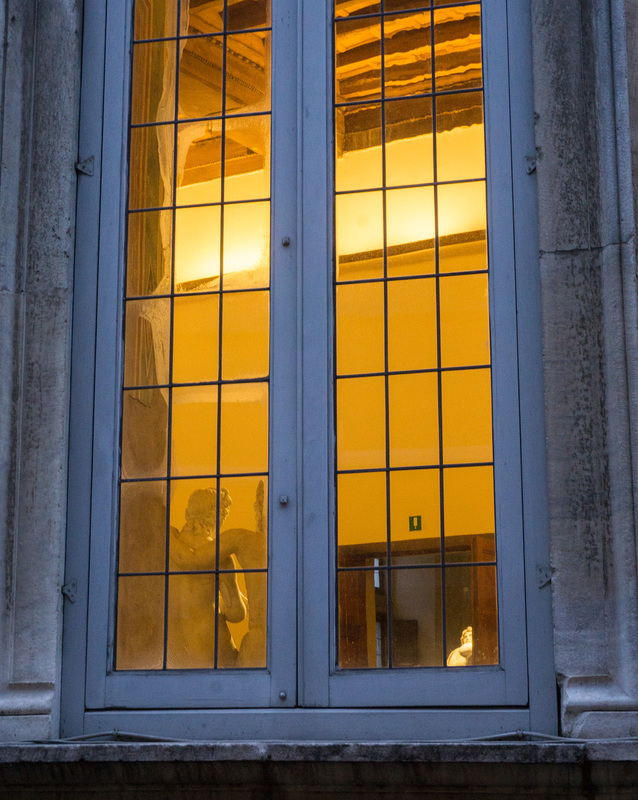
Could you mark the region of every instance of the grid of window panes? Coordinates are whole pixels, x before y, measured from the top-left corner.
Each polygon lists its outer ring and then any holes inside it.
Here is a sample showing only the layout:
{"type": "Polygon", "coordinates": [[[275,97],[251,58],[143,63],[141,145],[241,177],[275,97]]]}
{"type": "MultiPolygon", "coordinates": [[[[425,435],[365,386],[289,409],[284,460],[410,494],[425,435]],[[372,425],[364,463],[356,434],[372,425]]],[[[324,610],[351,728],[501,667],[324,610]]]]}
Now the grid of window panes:
{"type": "Polygon", "coordinates": [[[480,3],[432,0],[335,0],[336,427],[338,627],[338,664],[343,669],[498,664],[491,385],[480,3]]]}
{"type": "Polygon", "coordinates": [[[116,670],[266,667],[270,219],[270,5],[268,0],[135,0],[129,160],[129,189],[121,448],[121,482],[116,629],[116,670]]]}

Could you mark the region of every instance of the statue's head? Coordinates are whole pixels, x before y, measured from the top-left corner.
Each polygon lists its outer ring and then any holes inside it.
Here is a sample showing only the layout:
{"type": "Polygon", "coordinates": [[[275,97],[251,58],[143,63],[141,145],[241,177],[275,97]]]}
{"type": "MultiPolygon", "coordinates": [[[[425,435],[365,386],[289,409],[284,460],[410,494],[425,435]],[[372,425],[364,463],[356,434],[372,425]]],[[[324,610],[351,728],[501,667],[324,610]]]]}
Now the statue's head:
{"type": "MultiPolygon", "coordinates": [[[[215,488],[197,489],[190,496],[185,513],[187,523],[198,523],[214,531],[216,523],[216,503],[217,497],[215,488]]],[[[221,487],[220,492],[220,525],[225,520],[228,515],[230,506],[232,501],[228,492],[225,488],[221,487]]]]}

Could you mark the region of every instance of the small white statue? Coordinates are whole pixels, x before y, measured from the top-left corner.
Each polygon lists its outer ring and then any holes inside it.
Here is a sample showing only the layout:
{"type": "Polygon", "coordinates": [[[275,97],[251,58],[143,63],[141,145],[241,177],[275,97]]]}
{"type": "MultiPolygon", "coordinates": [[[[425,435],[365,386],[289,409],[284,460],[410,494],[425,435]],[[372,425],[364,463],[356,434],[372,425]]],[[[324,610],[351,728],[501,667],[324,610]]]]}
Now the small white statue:
{"type": "Polygon", "coordinates": [[[472,661],[473,647],[473,637],[472,628],[471,626],[464,629],[461,635],[461,645],[455,649],[451,651],[447,659],[447,666],[458,667],[471,665],[472,661]]]}

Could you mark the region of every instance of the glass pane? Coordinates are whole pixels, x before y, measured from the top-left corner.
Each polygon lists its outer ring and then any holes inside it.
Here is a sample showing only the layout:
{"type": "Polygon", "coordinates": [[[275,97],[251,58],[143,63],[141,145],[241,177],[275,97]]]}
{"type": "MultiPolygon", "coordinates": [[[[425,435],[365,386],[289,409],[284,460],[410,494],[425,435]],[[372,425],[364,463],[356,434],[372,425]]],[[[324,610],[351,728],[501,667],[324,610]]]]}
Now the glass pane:
{"type": "Polygon", "coordinates": [[[392,570],[392,667],[442,666],[442,631],[441,570],[437,568],[429,569],[408,569],[392,570]]]}
{"type": "Polygon", "coordinates": [[[198,118],[218,115],[222,112],[223,102],[222,92],[223,52],[224,39],[220,35],[182,40],[181,45],[178,100],[179,101],[179,119],[198,118]]]}
{"type": "Polygon", "coordinates": [[[389,421],[390,467],[429,465],[439,463],[438,392],[437,374],[433,373],[394,375],[389,376],[389,421]]]}
{"type": "MultiPolygon", "coordinates": [[[[215,569],[216,559],[217,492],[215,477],[196,480],[175,480],[170,482],[170,552],[169,567],[171,571],[210,570],[215,569]]],[[[220,505],[220,519],[226,514],[229,506],[226,494],[222,491],[222,501],[220,505]]]]}
{"type": "Polygon", "coordinates": [[[441,359],[443,367],[488,364],[490,360],[489,305],[487,274],[457,276],[441,279],[440,284],[441,342],[441,359]]]}
{"type": "Polygon", "coordinates": [[[391,541],[392,564],[403,563],[406,558],[412,559],[410,563],[437,563],[441,561],[440,520],[440,475],[437,469],[394,471],[390,473],[391,541]]]}
{"type": "Polygon", "coordinates": [[[218,379],[219,341],[219,294],[176,297],[174,301],[173,344],[173,380],[177,383],[191,383],[207,381],[214,381],[218,379]]]}
{"type": "Polygon", "coordinates": [[[170,302],[167,298],[166,299],[150,300],[127,301],[126,306],[124,386],[146,386],[168,383],[168,358],[170,330],[170,302]]]}
{"type": "Polygon", "coordinates": [[[384,17],[385,94],[387,98],[427,93],[431,91],[432,83],[430,20],[430,12],[419,13],[390,15],[384,17]]]}
{"type": "Polygon", "coordinates": [[[227,5],[227,28],[229,31],[236,30],[245,30],[253,28],[264,27],[270,25],[270,3],[266,0],[230,0],[227,5]]]}
{"type": "Polygon", "coordinates": [[[225,103],[225,113],[251,113],[270,110],[270,33],[260,32],[230,35],[226,38],[227,46],[226,60],[225,103]]]}
{"type": "Polygon", "coordinates": [[[476,561],[495,560],[495,536],[493,468],[488,466],[448,469],[444,470],[444,506],[446,550],[454,546],[457,540],[464,540],[467,547],[473,547],[476,552],[472,552],[469,560],[476,561]]]}
{"type": "Polygon", "coordinates": [[[445,570],[447,666],[457,667],[498,664],[499,660],[496,570],[495,566],[452,567],[445,570]]]}
{"type": "Polygon", "coordinates": [[[337,195],[336,200],[336,233],[337,281],[376,278],[383,276],[383,250],[384,244],[383,227],[383,194],[379,192],[366,192],[362,193],[337,195]]]}
{"type": "Polygon", "coordinates": [[[375,557],[381,565],[387,563],[387,519],[386,496],[386,472],[342,474],[338,476],[338,563],[340,567],[369,566],[374,564],[375,557]]]}
{"type": "Polygon", "coordinates": [[[436,115],[437,139],[437,176],[439,181],[450,181],[483,178],[485,174],[485,147],[483,117],[483,96],[481,92],[441,95],[437,98],[436,115]]]}
{"type": "Polygon", "coordinates": [[[372,469],[385,467],[386,456],[385,437],[385,381],[383,377],[343,379],[337,380],[337,469],[372,469]]]}
{"type": "Polygon", "coordinates": [[[353,15],[380,13],[380,3],[369,0],[335,0],[335,17],[345,17],[353,15]]]}
{"type": "Polygon", "coordinates": [[[178,184],[176,192],[176,205],[181,206],[216,203],[221,201],[222,127],[222,120],[212,120],[203,122],[184,123],[177,126],[177,142],[179,163],[178,176],[178,184]]]}
{"type": "Polygon", "coordinates": [[[172,214],[170,210],[133,213],[128,216],[127,287],[127,296],[161,294],[170,293],[171,285],[172,243],[173,236],[172,225],[172,214]]]}
{"type": "Polygon", "coordinates": [[[387,286],[388,318],[388,366],[391,371],[426,369],[437,368],[436,284],[434,280],[428,279],[418,280],[390,281],[387,286]]]}
{"type": "Polygon", "coordinates": [[[223,385],[221,392],[221,460],[220,469],[221,473],[265,473],[268,468],[268,386],[265,382],[223,385]]]}
{"type": "Polygon", "coordinates": [[[227,512],[221,520],[220,551],[221,569],[239,568],[248,569],[262,569],[267,567],[268,481],[267,476],[223,478],[221,492],[227,503],[227,512]]]}
{"type": "Polygon", "coordinates": [[[434,12],[435,64],[435,87],[437,91],[476,88],[482,86],[481,22],[479,5],[466,5],[443,9],[434,12]]]}
{"type": "Polygon", "coordinates": [[[164,572],[166,560],[166,481],[151,482],[127,483],[121,485],[119,543],[118,560],[120,573],[135,572],[164,572]]]}
{"type": "Polygon", "coordinates": [[[209,475],[216,473],[217,457],[218,390],[216,386],[192,386],[172,389],[171,459],[171,475],[209,475]]]}
{"type": "Polygon", "coordinates": [[[336,295],[337,303],[336,309],[337,327],[337,373],[342,375],[383,371],[385,366],[384,301],[384,287],[382,283],[364,283],[338,286],[336,295]]]}
{"type": "Polygon", "coordinates": [[[384,10],[386,13],[390,12],[427,7],[431,5],[431,0],[384,0],[384,10]]]}
{"type": "Polygon", "coordinates": [[[267,585],[267,574],[263,572],[220,573],[220,608],[218,634],[218,667],[259,668],[266,668],[267,585]]]}
{"type": "Polygon", "coordinates": [[[220,237],[221,213],[219,205],[205,207],[178,209],[176,213],[175,250],[175,287],[177,292],[202,291],[219,288],[220,262],[220,237]]]}
{"type": "Polygon", "coordinates": [[[122,449],[122,475],[123,479],[162,477],[166,476],[166,456],[168,413],[167,400],[167,390],[155,389],[132,390],[123,392],[122,449]]]}
{"type": "Polygon", "coordinates": [[[173,575],[169,579],[168,614],[167,665],[168,669],[182,669],[211,668],[215,666],[215,646],[216,580],[215,575],[173,575]]]}
{"type": "Polygon", "coordinates": [[[338,618],[339,646],[338,663],[341,668],[372,668],[388,666],[387,582],[386,570],[351,571],[340,572],[338,576],[338,618]]]}
{"type": "Polygon", "coordinates": [[[492,457],[491,372],[488,368],[487,369],[461,370],[443,373],[442,378],[443,453],[444,463],[473,463],[490,462],[492,457]]]}
{"type": "Polygon", "coordinates": [[[118,580],[118,598],[116,664],[118,670],[148,670],[163,669],[164,622],[164,598],[165,580],[163,576],[145,576],[143,577],[123,577],[118,580]]]}
{"type": "Polygon", "coordinates": [[[433,182],[434,177],[433,162],[432,118],[432,102],[430,98],[412,98],[385,103],[386,161],[386,186],[410,185],[433,182]]]}
{"type": "Polygon", "coordinates": [[[131,124],[169,121],[174,119],[174,107],[175,101],[174,88],[175,60],[176,46],[174,41],[134,44],[133,53],[131,111],[131,124]]]}
{"type": "Polygon", "coordinates": [[[344,191],[377,188],[383,186],[382,133],[382,115],[381,104],[349,106],[335,109],[335,132],[336,146],[335,185],[336,191],[344,191]]]}
{"type": "Polygon", "coordinates": [[[440,261],[440,270],[444,272],[485,270],[487,266],[486,231],[486,198],[484,181],[438,186],[438,204],[440,247],[439,255],[440,261]]]}
{"type": "Polygon", "coordinates": [[[131,129],[130,136],[129,179],[129,208],[134,209],[155,208],[172,205],[174,130],[172,125],[165,124],[131,129]]]}
{"type": "Polygon", "coordinates": [[[434,238],[435,234],[434,217],[434,190],[431,186],[407,189],[393,189],[386,193],[387,217],[388,274],[392,276],[426,274],[434,271],[435,259],[434,238]]]}
{"type": "Polygon", "coordinates": [[[335,72],[336,86],[336,102],[352,101],[377,100],[381,98],[381,28],[378,18],[363,18],[336,22],[335,38],[336,60],[335,72]]]}
{"type": "Polygon", "coordinates": [[[177,10],[178,0],[147,0],[143,3],[139,0],[135,2],[134,35],[135,39],[145,39],[176,36],[177,10]]]}
{"type": "Polygon", "coordinates": [[[266,199],[270,197],[270,115],[258,115],[228,119],[225,124],[225,173],[224,196],[225,201],[232,201],[266,199]]]}
{"type": "Polygon", "coordinates": [[[247,378],[268,377],[269,368],[269,291],[224,293],[222,303],[223,314],[222,355],[222,380],[230,380],[247,378]]]}
{"type": "Polygon", "coordinates": [[[242,203],[225,206],[224,213],[224,259],[223,263],[224,281],[223,285],[225,290],[265,287],[269,286],[270,250],[270,202],[242,203]]]}

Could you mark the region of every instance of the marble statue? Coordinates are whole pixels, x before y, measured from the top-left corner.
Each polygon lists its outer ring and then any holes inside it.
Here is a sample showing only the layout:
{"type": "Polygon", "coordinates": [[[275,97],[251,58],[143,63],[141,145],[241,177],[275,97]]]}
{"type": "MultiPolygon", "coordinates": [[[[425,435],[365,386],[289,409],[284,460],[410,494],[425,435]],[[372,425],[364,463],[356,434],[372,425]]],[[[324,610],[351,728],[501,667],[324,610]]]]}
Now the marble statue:
{"type": "Polygon", "coordinates": [[[463,630],[460,640],[461,642],[460,646],[450,652],[447,661],[447,666],[459,667],[471,665],[472,661],[473,647],[473,636],[472,627],[468,627],[463,630]]]}

